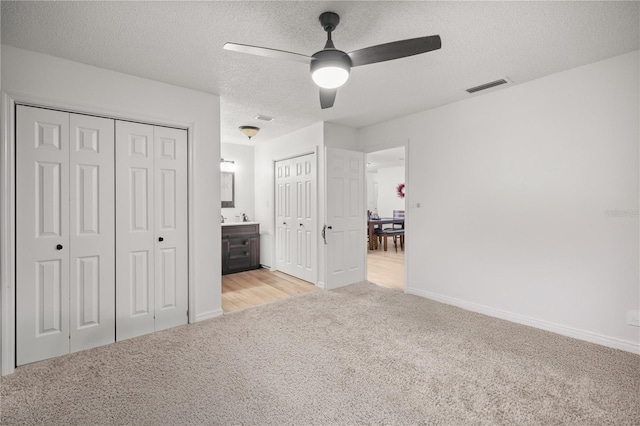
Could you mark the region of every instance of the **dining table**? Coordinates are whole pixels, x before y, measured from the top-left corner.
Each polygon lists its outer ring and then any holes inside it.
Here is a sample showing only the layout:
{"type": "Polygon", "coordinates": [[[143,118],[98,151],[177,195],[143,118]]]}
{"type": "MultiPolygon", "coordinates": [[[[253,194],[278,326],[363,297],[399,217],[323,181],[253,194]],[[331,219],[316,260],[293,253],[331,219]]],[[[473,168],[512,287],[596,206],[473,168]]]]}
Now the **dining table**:
{"type": "Polygon", "coordinates": [[[370,219],[368,220],[369,250],[374,250],[375,232],[375,226],[381,226],[387,224],[400,224],[404,226],[404,220],[403,216],[402,218],[386,218],[370,219]]]}

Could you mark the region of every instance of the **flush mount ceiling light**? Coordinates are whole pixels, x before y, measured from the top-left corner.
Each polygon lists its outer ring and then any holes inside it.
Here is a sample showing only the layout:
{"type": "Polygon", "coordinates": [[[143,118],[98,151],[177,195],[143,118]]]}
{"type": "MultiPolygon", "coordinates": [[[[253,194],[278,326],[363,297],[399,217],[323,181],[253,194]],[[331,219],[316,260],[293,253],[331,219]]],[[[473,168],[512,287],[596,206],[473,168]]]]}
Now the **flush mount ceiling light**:
{"type": "Polygon", "coordinates": [[[250,139],[256,135],[259,132],[260,128],[253,126],[240,126],[239,129],[242,133],[250,139]]]}

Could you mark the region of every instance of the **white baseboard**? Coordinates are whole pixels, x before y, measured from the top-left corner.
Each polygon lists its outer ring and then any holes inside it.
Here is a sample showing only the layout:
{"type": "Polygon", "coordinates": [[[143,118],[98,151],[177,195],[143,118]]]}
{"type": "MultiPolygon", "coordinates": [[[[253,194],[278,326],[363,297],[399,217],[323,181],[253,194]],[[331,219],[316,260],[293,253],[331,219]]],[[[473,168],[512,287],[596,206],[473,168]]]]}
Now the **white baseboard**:
{"type": "Polygon", "coordinates": [[[318,281],[317,286],[318,288],[326,290],[326,286],[324,282],[322,281],[318,281]]]}
{"type": "Polygon", "coordinates": [[[585,341],[637,354],[640,354],[640,344],[595,333],[577,329],[554,323],[537,319],[514,313],[479,304],[414,288],[408,287],[406,289],[407,293],[427,298],[439,302],[455,306],[460,308],[513,322],[537,328],[585,341]]]}
{"type": "Polygon", "coordinates": [[[362,280],[364,281],[360,281],[351,283],[340,284],[335,286],[328,285],[325,283],[318,283],[318,287],[327,290],[333,290],[351,285],[360,283],[365,282],[366,282],[366,280],[362,280]]]}
{"type": "Polygon", "coordinates": [[[202,321],[220,316],[224,313],[222,309],[216,309],[218,310],[209,311],[202,313],[198,314],[195,319],[195,322],[199,322],[202,321]]]}

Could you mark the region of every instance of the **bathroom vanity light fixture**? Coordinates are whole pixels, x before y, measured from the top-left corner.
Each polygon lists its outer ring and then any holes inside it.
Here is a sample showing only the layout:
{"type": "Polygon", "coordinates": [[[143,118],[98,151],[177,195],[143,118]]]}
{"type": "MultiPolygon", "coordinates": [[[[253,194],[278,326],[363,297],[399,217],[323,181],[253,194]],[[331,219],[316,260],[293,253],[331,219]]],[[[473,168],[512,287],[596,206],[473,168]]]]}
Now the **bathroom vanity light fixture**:
{"type": "Polygon", "coordinates": [[[235,172],[235,163],[234,161],[221,159],[220,166],[221,173],[222,172],[235,172]]]}
{"type": "Polygon", "coordinates": [[[242,133],[250,139],[256,135],[259,132],[260,128],[253,126],[240,126],[239,129],[242,133]]]}

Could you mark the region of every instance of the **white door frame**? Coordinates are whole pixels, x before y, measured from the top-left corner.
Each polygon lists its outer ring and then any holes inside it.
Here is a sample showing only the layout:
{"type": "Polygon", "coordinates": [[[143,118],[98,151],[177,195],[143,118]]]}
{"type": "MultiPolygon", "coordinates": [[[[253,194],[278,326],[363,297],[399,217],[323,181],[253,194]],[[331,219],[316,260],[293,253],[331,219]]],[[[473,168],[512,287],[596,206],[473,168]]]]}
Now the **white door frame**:
{"type": "MultiPolygon", "coordinates": [[[[410,210],[415,207],[410,202],[411,192],[410,192],[409,175],[410,177],[409,168],[409,160],[410,140],[408,140],[403,143],[391,146],[378,147],[374,150],[365,152],[365,162],[367,154],[403,146],[405,150],[404,156],[405,168],[405,187],[409,188],[409,192],[405,195],[405,230],[410,226],[410,217],[411,215],[410,210]]],[[[411,242],[411,237],[407,239],[405,234],[404,248],[405,246],[404,277],[404,293],[407,293],[409,278],[409,268],[408,268],[411,250],[409,250],[411,242]]],[[[365,258],[365,271],[368,271],[368,246],[367,248],[365,258]]],[[[365,206],[368,206],[368,195],[366,190],[365,193],[365,206]]]]}
{"type": "Polygon", "coordinates": [[[193,123],[165,121],[158,121],[157,117],[145,116],[128,117],[120,115],[112,110],[80,105],[71,105],[67,103],[23,94],[2,92],[0,115],[0,126],[2,130],[0,137],[0,150],[2,157],[0,164],[0,338],[0,375],[13,374],[15,367],[15,343],[16,245],[15,237],[16,223],[15,211],[16,207],[15,191],[16,187],[15,110],[16,104],[47,108],[81,114],[95,115],[108,118],[140,122],[147,124],[178,128],[187,130],[187,151],[188,217],[188,323],[195,323],[195,264],[195,236],[197,232],[194,228],[195,221],[194,196],[195,153],[193,142],[193,123]]]}

